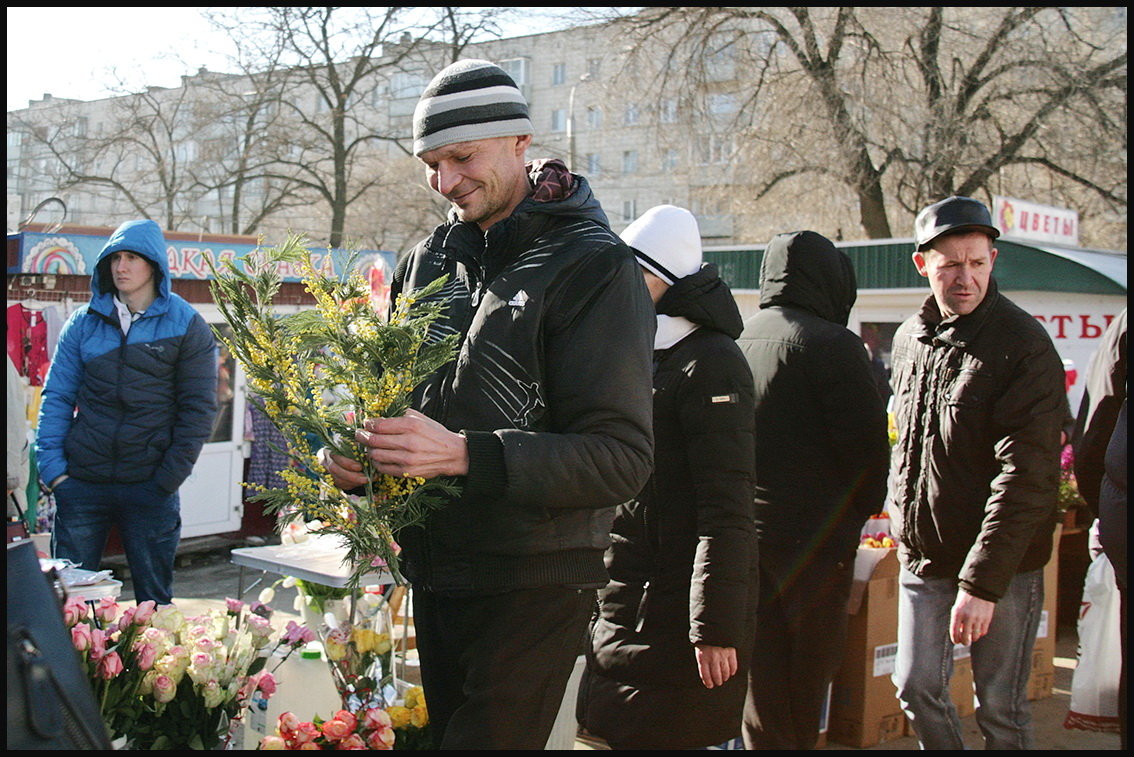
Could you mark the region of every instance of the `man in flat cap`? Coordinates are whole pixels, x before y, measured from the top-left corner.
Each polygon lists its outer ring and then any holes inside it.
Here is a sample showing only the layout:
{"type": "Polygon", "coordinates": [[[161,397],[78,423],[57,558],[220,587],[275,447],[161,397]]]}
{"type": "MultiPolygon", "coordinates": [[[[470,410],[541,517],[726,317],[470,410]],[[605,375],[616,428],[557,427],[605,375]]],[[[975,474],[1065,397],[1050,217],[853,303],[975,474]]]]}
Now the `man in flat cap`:
{"type": "MultiPolygon", "coordinates": [[[[444,316],[434,324],[437,335],[459,334],[461,347],[457,359],[440,369],[416,391],[414,409],[399,418],[367,419],[357,435],[379,473],[459,479],[461,495],[431,514],[424,526],[397,535],[413,590],[413,609],[423,684],[437,747],[445,749],[544,749],[562,702],[600,588],[608,581],[603,559],[616,506],[635,497],[651,474],[653,459],[651,376],[655,321],[653,305],[632,251],[614,233],[586,181],[555,160],[525,162],[533,131],[524,96],[506,72],[486,60],[460,60],[440,72],[424,91],[414,115],[414,152],[425,168],[429,186],[450,202],[449,219],[399,261],[390,294],[410,293],[445,275],[444,316]]],[[[328,469],[341,487],[354,488],[365,481],[357,464],[328,456],[328,469]]]]}
{"type": "Polygon", "coordinates": [[[893,677],[901,703],[924,749],[964,749],[961,731],[948,686],[956,644],[970,646],[978,707],[977,720],[988,749],[1030,749],[1032,745],[1026,686],[1043,602],[1043,567],[1050,557],[1056,512],[1061,432],[1067,414],[1063,366],[1048,334],[1039,322],[999,292],[992,274],[997,252],[993,244],[999,234],[985,205],[971,198],[953,196],[924,208],[916,218],[914,264],[933,292],[895,334],[892,355],[893,410],[899,435],[893,449],[888,507],[897,525],[901,566],[897,660],[893,677]]]}

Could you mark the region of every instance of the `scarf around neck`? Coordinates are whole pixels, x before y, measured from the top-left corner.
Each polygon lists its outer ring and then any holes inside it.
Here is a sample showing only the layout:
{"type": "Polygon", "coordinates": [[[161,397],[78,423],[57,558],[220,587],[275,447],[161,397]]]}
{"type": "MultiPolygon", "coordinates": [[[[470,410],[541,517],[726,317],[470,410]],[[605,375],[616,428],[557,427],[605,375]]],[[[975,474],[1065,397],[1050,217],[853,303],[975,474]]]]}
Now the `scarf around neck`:
{"type": "Polygon", "coordinates": [[[699,325],[683,317],[658,314],[657,319],[657,328],[655,336],[654,350],[668,349],[678,343],[686,336],[701,327],[699,325]]]}

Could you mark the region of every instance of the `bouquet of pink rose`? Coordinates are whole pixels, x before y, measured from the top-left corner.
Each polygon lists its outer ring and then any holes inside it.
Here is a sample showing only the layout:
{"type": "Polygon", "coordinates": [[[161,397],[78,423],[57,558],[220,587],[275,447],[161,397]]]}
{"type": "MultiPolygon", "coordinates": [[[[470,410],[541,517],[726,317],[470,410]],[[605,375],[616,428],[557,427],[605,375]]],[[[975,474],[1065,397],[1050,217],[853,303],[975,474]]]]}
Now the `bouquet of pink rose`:
{"type": "Polygon", "coordinates": [[[228,599],[226,610],[210,610],[197,617],[186,618],[173,604],[158,608],[151,600],[124,609],[112,598],[105,598],[93,607],[79,597],[67,600],[63,613],[75,647],[79,652],[112,739],[126,739],[128,749],[213,749],[229,738],[257,690],[266,699],[277,690],[273,673],[265,668],[269,658],[278,652],[279,664],[293,651],[314,638],[313,632],[291,621],[281,635],[270,624],[271,609],[257,602],[250,606],[228,599]]]}
{"type": "Polygon", "coordinates": [[[315,716],[311,721],[301,721],[294,713],[286,712],[279,717],[276,734],[263,737],[258,748],[265,750],[299,750],[322,749],[348,750],[361,749],[388,750],[407,750],[428,749],[432,747],[428,724],[428,714],[422,689],[415,686],[407,690],[401,704],[384,708],[379,706],[366,706],[355,712],[346,709],[338,710],[328,721],[315,716]]]}

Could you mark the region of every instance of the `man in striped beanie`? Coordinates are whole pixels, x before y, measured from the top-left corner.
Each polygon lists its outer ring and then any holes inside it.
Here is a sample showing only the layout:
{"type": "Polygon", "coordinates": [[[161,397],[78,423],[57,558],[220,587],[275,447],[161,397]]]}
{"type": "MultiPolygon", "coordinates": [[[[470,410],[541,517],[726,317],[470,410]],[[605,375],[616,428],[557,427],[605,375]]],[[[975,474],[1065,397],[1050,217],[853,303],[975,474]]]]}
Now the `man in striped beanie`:
{"type": "MultiPolygon", "coordinates": [[[[425,89],[414,116],[414,154],[424,165],[429,186],[450,202],[449,218],[401,258],[392,280],[391,298],[418,290],[444,276],[447,284],[435,298],[443,309],[433,333],[459,337],[460,357],[437,370],[415,393],[414,408],[399,418],[367,418],[356,436],[377,472],[399,476],[444,477],[459,483],[459,492],[420,526],[397,533],[405,572],[413,587],[414,619],[421,674],[437,749],[545,749],[583,644],[597,592],[608,580],[603,559],[615,506],[634,498],[650,476],[653,453],[651,379],[654,310],[631,250],[615,235],[586,181],[557,160],[526,161],[533,130],[524,96],[506,72],[486,60],[462,60],[441,71],[425,89]]],[[[350,490],[367,482],[360,463],[327,454],[322,458],[339,486],[350,490]]]]}
{"type": "Polygon", "coordinates": [[[413,128],[415,156],[458,142],[468,142],[495,137],[531,135],[533,131],[525,98],[513,80],[502,68],[484,60],[463,60],[449,66],[436,76],[423,93],[415,110],[413,128]]]}
{"type": "Polygon", "coordinates": [[[531,190],[525,172],[515,172],[515,167],[524,165],[524,156],[531,143],[532,127],[525,98],[509,75],[501,68],[487,61],[474,59],[456,62],[439,73],[425,89],[415,110],[413,127],[415,155],[427,166],[430,186],[451,202],[459,220],[477,223],[484,229],[508,215],[531,190]],[[462,166],[460,170],[450,170],[458,163],[462,166]]]}

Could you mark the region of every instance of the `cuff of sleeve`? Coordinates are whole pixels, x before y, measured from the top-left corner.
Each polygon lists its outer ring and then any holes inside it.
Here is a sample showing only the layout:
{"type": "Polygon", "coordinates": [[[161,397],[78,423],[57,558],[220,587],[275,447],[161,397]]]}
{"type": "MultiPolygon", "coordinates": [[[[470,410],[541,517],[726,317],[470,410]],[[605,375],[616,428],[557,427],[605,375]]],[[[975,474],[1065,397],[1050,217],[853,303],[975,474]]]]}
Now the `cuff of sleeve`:
{"type": "Polygon", "coordinates": [[[969,594],[977,598],[994,603],[1001,597],[985,590],[980,589],[971,583],[965,580],[959,580],[958,585],[969,594]]]}
{"type": "Polygon", "coordinates": [[[483,500],[490,501],[498,499],[504,494],[507,482],[507,472],[502,441],[493,432],[473,431],[461,432],[466,440],[469,462],[462,498],[466,502],[483,500]]]}

